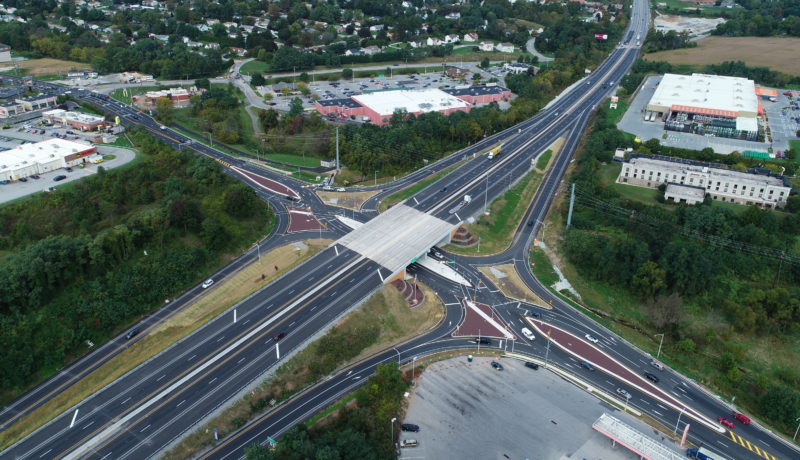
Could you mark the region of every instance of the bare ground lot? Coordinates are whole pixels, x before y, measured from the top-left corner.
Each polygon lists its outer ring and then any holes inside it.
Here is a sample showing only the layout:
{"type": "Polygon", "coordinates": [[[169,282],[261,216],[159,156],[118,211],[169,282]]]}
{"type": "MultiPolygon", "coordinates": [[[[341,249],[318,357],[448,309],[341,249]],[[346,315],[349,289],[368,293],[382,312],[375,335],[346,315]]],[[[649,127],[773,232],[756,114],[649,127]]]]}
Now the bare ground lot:
{"type": "Polygon", "coordinates": [[[800,62],[797,52],[800,47],[800,38],[776,37],[714,37],[705,38],[698,41],[698,47],[690,49],[680,49],[646,54],[645,58],[652,61],[665,61],[675,64],[702,65],[740,60],[751,66],[763,66],[778,71],[793,75],[800,75],[800,62]]]}
{"type": "Polygon", "coordinates": [[[27,70],[27,75],[34,76],[67,74],[66,73],[71,70],[89,69],[90,65],[85,63],[47,58],[41,58],[22,61],[17,61],[20,68],[27,70]]]}

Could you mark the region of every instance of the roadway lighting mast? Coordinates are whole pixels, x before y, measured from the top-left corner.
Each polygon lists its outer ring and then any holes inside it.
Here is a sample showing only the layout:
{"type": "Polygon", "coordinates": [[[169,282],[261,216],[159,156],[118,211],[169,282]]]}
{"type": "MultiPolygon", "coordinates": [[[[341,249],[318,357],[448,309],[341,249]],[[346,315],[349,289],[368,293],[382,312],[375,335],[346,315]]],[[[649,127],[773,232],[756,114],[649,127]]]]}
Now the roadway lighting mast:
{"type": "Polygon", "coordinates": [[[658,360],[660,355],[660,350],[661,352],[664,336],[666,334],[660,333],[662,334],[654,334],[654,337],[661,336],[661,341],[660,339],[659,347],[657,353],[656,360],[658,360]]]}

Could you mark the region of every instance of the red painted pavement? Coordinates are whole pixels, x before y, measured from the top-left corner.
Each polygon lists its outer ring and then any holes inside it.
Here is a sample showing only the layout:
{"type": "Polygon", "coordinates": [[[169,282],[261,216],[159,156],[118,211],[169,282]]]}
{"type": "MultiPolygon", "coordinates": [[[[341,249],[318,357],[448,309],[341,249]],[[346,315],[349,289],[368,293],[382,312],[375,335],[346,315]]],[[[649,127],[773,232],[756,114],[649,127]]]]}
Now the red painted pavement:
{"type": "Polygon", "coordinates": [[[255,173],[239,168],[235,166],[231,166],[231,169],[242,175],[260,187],[276,194],[286,196],[290,196],[296,199],[300,199],[300,195],[290,188],[278,182],[255,173]]]}
{"type": "Polygon", "coordinates": [[[560,348],[579,360],[585,360],[591,363],[598,369],[618,378],[655,398],[679,411],[685,407],[685,414],[716,430],[721,429],[718,425],[659,387],[622,364],[587,341],[550,324],[527,317],[527,321],[539,332],[544,339],[549,334],[552,344],[560,348]]]}
{"type": "MultiPolygon", "coordinates": [[[[505,332],[497,329],[496,327],[486,320],[476,312],[464,305],[464,298],[461,303],[466,312],[463,320],[452,334],[453,337],[476,336],[498,338],[505,338],[505,332]]],[[[477,307],[500,324],[506,324],[493,310],[490,305],[474,302],[477,307]]]]}
{"type": "Polygon", "coordinates": [[[320,230],[320,229],[324,230],[325,228],[316,218],[311,212],[304,208],[291,207],[287,207],[289,214],[289,226],[287,232],[288,233],[303,231],[320,230]]]}

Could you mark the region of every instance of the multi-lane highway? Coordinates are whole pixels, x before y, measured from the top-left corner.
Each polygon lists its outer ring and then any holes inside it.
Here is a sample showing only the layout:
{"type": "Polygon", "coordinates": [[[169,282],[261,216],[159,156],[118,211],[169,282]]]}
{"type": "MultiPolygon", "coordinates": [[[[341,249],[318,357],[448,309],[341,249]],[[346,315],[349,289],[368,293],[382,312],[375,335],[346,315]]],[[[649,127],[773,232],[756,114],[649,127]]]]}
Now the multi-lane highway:
{"type": "MultiPolygon", "coordinates": [[[[236,323],[230,311],[67,411],[1,454],[3,458],[144,458],[155,456],[206,417],[257,382],[260,377],[376,289],[391,272],[338,242],[236,306],[236,323]]],[[[539,226],[526,226],[527,221],[542,221],[560,184],[578,140],[595,106],[603,101],[638,56],[637,37],[647,32],[647,3],[639,1],[634,8],[630,28],[619,47],[591,75],[568,90],[535,117],[408,176],[386,188],[379,197],[468,158],[464,164],[406,202],[408,206],[452,224],[481,211],[484,202],[476,198],[452,213],[466,195],[495,197],[530,170],[533,159],[561,136],[567,141],[545,177],[516,234],[513,245],[502,254],[482,259],[457,258],[466,275],[474,280],[483,276],[472,266],[514,260],[526,283],[544,299],[552,297],[530,272],[527,249],[539,226]],[[475,155],[502,141],[503,153],[494,160],[475,155]]],[[[354,364],[307,389],[220,443],[206,456],[216,458],[241,457],[245,445],[275,437],[365,381],[379,362],[396,359],[402,362],[437,351],[474,345],[449,336],[463,311],[449,305],[446,317],[434,330],[354,364]]],[[[240,171],[255,171],[292,189],[285,193],[320,213],[332,213],[311,190],[305,189],[297,181],[253,167],[247,162],[197,142],[108,97],[85,90],[72,90],[72,95],[123,119],[125,126],[137,126],[176,148],[189,149],[217,160],[232,174],[242,177],[240,171]]],[[[598,347],[640,374],[649,361],[644,354],[590,320],[559,299],[553,298],[554,309],[543,313],[543,320],[581,337],[587,330],[601,339],[598,347]]],[[[2,414],[5,427],[23,413],[77,380],[70,375],[83,375],[128,344],[120,337],[77,363],[74,370],[43,384],[2,414]]],[[[621,385],[633,394],[630,403],[671,427],[680,413],[659,403],[652,396],[606,374],[583,372],[569,355],[552,346],[548,359],[611,392],[621,385]]],[[[662,386],[709,419],[728,413],[726,406],[677,374],[665,370],[662,386]]],[[[693,422],[691,441],[711,445],[735,458],[758,458],[728,433],[693,422]]],[[[797,455],[776,438],[752,425],[742,430],[747,441],[780,459],[797,455]]],[[[488,290],[478,290],[479,300],[500,306],[497,311],[517,334],[522,326],[517,305],[488,290]]],[[[461,289],[421,270],[419,275],[443,297],[455,299],[461,295],[461,289]]],[[[529,342],[520,338],[515,351],[541,357],[544,353],[543,340],[529,342]]],[[[289,200],[258,189],[279,211],[289,200]]],[[[285,212],[280,212],[277,234],[287,227],[285,212]]],[[[328,236],[340,236],[345,229],[332,225],[328,236]]],[[[156,322],[173,310],[164,310],[150,320],[156,322]]],[[[243,264],[255,257],[251,251],[237,263],[243,264]]],[[[276,244],[286,238],[270,238],[268,244],[276,244]]],[[[377,198],[366,205],[374,210],[377,198]]],[[[170,308],[181,308],[180,298],[170,308]]]]}

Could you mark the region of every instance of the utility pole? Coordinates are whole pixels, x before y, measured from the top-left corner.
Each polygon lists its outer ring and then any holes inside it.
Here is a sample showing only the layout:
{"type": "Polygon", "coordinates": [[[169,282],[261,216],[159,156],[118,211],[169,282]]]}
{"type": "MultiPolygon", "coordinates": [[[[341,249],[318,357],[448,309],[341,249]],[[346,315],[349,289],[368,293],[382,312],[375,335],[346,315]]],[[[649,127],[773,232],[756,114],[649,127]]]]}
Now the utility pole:
{"type": "Polygon", "coordinates": [[[489,214],[488,209],[488,178],[489,174],[488,173],[486,177],[485,192],[484,212],[485,216],[489,214]]]}
{"type": "Polygon", "coordinates": [[[571,188],[571,192],[569,208],[567,222],[567,228],[569,228],[571,224],[575,195],[575,183],[573,183],[571,188]]]}
{"type": "Polygon", "coordinates": [[[339,130],[337,125],[335,132],[336,132],[336,163],[335,168],[336,166],[336,171],[338,172],[340,168],[339,151],[339,130]]]}

